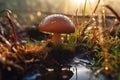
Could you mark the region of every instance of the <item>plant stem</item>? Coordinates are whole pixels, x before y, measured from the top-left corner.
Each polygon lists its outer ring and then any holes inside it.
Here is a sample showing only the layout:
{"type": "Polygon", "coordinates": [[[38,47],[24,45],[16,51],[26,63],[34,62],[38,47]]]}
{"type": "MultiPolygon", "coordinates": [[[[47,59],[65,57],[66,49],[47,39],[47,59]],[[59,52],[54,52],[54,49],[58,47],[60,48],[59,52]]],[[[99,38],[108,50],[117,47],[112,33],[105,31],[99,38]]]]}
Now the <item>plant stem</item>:
{"type": "Polygon", "coordinates": [[[96,11],[98,7],[98,5],[99,5],[101,0],[98,0],[97,5],[96,4],[94,11],[93,9],[92,15],[91,15],[89,20],[87,24],[85,25],[83,26],[85,26],[83,30],[82,31],[82,35],[84,35],[84,33],[88,26],[91,22],[92,18],[93,18],[96,11]]]}
{"type": "Polygon", "coordinates": [[[78,29],[79,25],[78,16],[77,12],[78,14],[78,7],[75,12],[76,22],[75,20],[76,24],[76,29],[78,29]]]}
{"type": "Polygon", "coordinates": [[[95,8],[92,13],[93,15],[95,13],[101,0],[98,0],[97,4],[95,8]]]}
{"type": "Polygon", "coordinates": [[[108,9],[115,15],[119,22],[120,22],[120,17],[114,9],[108,5],[104,5],[104,7],[106,7],[108,9]]]}
{"type": "Polygon", "coordinates": [[[83,12],[83,21],[85,27],[85,18],[86,8],[87,0],[85,0],[83,12]]]}
{"type": "Polygon", "coordinates": [[[17,46],[16,47],[17,42],[17,39],[16,32],[15,28],[14,23],[12,20],[9,12],[7,12],[7,17],[12,28],[13,33],[14,43],[15,49],[17,46]]]}

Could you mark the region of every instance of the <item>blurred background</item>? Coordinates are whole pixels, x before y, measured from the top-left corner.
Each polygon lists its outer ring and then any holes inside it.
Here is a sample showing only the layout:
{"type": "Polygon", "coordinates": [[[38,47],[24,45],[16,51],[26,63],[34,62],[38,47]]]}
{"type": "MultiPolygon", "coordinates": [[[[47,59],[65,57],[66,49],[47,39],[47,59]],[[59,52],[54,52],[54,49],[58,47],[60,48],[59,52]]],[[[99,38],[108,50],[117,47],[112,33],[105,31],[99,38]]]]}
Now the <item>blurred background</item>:
{"type": "MultiPolygon", "coordinates": [[[[78,15],[81,15],[83,11],[85,0],[58,0],[60,1],[56,0],[0,0],[0,10],[8,9],[12,10],[12,11],[14,14],[14,18],[16,18],[20,23],[24,24],[28,24],[37,23],[47,15],[54,13],[61,13],[71,15],[75,15],[75,11],[78,10],[78,15]]],[[[107,4],[111,6],[111,7],[116,10],[119,15],[120,13],[120,7],[119,9],[120,0],[101,0],[101,5],[98,6],[101,6],[103,4],[107,4]]],[[[86,15],[90,15],[94,8],[95,8],[95,4],[96,5],[98,0],[87,0],[86,13],[86,15]]],[[[107,16],[108,15],[112,15],[110,11],[106,11],[107,16]]],[[[100,12],[101,10],[99,9],[101,8],[97,9],[97,13],[96,14],[100,12]]]]}

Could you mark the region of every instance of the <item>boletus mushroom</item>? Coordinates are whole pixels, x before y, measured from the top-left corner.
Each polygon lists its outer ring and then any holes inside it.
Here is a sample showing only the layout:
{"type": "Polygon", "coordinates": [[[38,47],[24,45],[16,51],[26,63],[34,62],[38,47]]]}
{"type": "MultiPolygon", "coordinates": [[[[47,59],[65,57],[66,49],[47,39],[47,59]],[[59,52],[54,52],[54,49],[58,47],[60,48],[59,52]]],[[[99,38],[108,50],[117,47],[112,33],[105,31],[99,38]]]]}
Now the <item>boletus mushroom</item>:
{"type": "Polygon", "coordinates": [[[66,16],[61,14],[53,14],[48,16],[43,20],[42,21],[39,25],[39,30],[42,32],[46,32],[53,33],[52,38],[49,40],[54,44],[62,43],[61,42],[61,34],[68,34],[76,32],[75,31],[75,26],[73,22],[66,16]]]}

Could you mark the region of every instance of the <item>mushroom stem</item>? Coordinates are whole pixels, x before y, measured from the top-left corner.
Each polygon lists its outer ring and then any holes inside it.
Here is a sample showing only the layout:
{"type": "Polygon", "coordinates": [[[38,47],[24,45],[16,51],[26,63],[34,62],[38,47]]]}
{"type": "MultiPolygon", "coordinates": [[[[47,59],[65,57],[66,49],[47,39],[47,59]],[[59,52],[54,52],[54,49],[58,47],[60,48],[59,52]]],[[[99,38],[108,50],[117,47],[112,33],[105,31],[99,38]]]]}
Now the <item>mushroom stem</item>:
{"type": "Polygon", "coordinates": [[[51,40],[52,43],[55,44],[61,43],[61,34],[58,33],[54,33],[51,40]]]}

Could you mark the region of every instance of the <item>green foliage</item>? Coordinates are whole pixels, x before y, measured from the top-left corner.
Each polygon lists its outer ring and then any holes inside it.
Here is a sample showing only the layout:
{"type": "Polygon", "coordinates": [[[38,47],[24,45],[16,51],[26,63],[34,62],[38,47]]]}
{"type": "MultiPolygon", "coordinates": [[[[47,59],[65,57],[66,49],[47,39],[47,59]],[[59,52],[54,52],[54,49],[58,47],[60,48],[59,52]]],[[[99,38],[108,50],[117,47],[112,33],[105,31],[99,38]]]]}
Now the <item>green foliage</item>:
{"type": "Polygon", "coordinates": [[[120,74],[119,72],[118,79],[119,80],[120,80],[120,74]]]}

